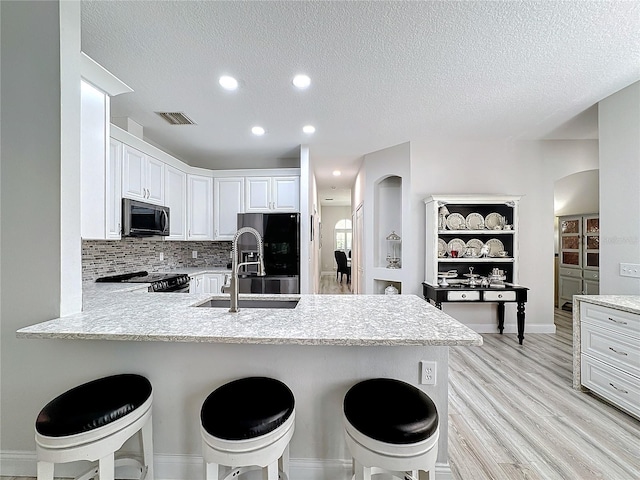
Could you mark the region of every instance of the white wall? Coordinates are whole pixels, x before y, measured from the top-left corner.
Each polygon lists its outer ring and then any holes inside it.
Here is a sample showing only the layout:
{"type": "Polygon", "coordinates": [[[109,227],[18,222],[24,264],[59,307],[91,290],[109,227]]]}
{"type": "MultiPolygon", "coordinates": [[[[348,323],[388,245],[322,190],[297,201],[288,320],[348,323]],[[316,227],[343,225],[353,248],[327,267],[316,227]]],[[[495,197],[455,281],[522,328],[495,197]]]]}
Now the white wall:
{"type": "Polygon", "coordinates": [[[61,293],[61,255],[60,188],[61,180],[60,33],[57,2],[0,2],[1,120],[1,184],[0,188],[1,228],[0,280],[2,285],[0,307],[1,402],[0,415],[0,443],[3,449],[34,450],[33,423],[44,399],[52,396],[84,375],[73,349],[65,350],[63,343],[16,340],[15,331],[24,326],[59,316],[61,293]],[[73,359],[76,372],[69,375],[59,368],[59,361],[73,359]]]}
{"type": "Polygon", "coordinates": [[[352,221],[351,206],[322,206],[321,210],[322,226],[321,224],[322,234],[321,265],[321,273],[331,272],[335,274],[337,267],[334,255],[335,246],[334,229],[336,222],[342,219],[346,219],[352,221]]]}
{"type": "Polygon", "coordinates": [[[577,215],[599,213],[599,170],[588,170],[563,177],[555,182],[554,191],[554,212],[556,216],[577,215]]]}
{"type": "MultiPolygon", "coordinates": [[[[553,307],[554,303],[553,280],[554,240],[553,179],[545,177],[542,161],[540,142],[434,142],[425,141],[412,141],[412,174],[414,213],[416,225],[417,243],[420,247],[416,261],[420,265],[424,265],[424,250],[425,206],[422,199],[431,194],[470,194],[474,193],[523,195],[519,210],[520,242],[519,283],[530,288],[526,308],[526,332],[554,332],[553,307]]],[[[497,324],[496,305],[474,305],[444,304],[444,311],[466,324],[480,331],[487,331],[497,324]]],[[[516,332],[516,318],[515,305],[506,305],[505,332],[516,332]]]]}
{"type": "Polygon", "coordinates": [[[600,294],[640,294],[640,279],[619,276],[619,266],[620,262],[640,264],[640,81],[608,97],[599,103],[600,169],[600,294]]]}
{"type": "Polygon", "coordinates": [[[361,169],[366,171],[366,175],[358,178],[354,187],[356,201],[361,194],[365,204],[364,213],[364,293],[371,294],[376,293],[390,282],[401,283],[401,294],[421,294],[420,282],[418,279],[421,275],[419,266],[413,259],[418,247],[412,213],[414,206],[412,202],[412,145],[407,142],[365,155],[361,169]],[[386,236],[392,232],[380,229],[389,227],[380,216],[398,219],[397,224],[402,226],[395,232],[402,238],[402,268],[397,270],[386,269],[378,264],[377,259],[386,252],[386,236]],[[402,180],[402,189],[400,193],[400,208],[386,204],[381,199],[384,195],[379,188],[380,182],[391,176],[399,176],[402,180]]]}

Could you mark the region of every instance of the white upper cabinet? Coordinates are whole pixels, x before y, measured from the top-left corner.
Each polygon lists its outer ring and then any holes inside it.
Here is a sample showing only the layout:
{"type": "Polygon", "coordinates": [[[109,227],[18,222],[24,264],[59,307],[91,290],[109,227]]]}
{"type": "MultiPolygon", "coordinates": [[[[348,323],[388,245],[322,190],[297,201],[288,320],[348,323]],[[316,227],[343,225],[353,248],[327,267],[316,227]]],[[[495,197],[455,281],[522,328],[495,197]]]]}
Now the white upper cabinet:
{"type": "Polygon", "coordinates": [[[170,233],[166,240],[187,240],[187,219],[186,215],[187,193],[187,174],[180,170],[169,165],[165,165],[165,206],[169,207],[170,223],[170,233]]]}
{"type": "Polygon", "coordinates": [[[109,98],[107,94],[87,82],[82,81],[81,88],[81,238],[86,239],[119,239],[121,218],[121,178],[122,144],[116,141],[108,142],[109,136],[109,98]]]}
{"type": "Polygon", "coordinates": [[[237,230],[237,213],[244,213],[244,197],[245,177],[223,177],[214,179],[214,240],[232,240],[237,230]]]}
{"type": "Polygon", "coordinates": [[[125,145],[123,152],[123,182],[122,193],[124,197],[130,198],[162,205],[164,201],[164,163],[130,146],[125,145]]]}
{"type": "Polygon", "coordinates": [[[106,239],[121,239],[122,200],[122,154],[123,148],[122,143],[110,138],[109,149],[109,155],[106,170],[106,239]]]}
{"type": "Polygon", "coordinates": [[[277,177],[246,177],[245,184],[245,213],[272,212],[299,212],[300,184],[299,176],[279,176],[277,177]]]}
{"type": "Polygon", "coordinates": [[[289,176],[285,177],[272,177],[273,211],[292,212],[298,212],[300,203],[300,180],[298,176],[289,176]]]}
{"type": "Polygon", "coordinates": [[[187,200],[188,223],[187,240],[213,240],[213,178],[199,175],[188,175],[188,189],[187,200]]]}

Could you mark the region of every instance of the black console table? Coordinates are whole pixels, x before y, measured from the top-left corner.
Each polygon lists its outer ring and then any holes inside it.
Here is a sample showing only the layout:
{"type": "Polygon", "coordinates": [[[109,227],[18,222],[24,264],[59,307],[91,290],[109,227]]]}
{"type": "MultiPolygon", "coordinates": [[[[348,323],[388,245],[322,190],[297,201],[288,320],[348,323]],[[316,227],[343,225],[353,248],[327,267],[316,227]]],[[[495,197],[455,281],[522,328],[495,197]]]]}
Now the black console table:
{"type": "Polygon", "coordinates": [[[525,319],[525,304],[527,300],[527,294],[528,288],[521,286],[506,286],[503,288],[470,287],[466,285],[456,286],[452,285],[445,287],[431,285],[423,282],[423,296],[428,301],[433,301],[437,308],[442,309],[442,302],[456,302],[460,303],[473,302],[493,302],[498,304],[498,328],[501,335],[504,328],[505,302],[517,302],[517,323],[519,344],[523,344],[525,319]]]}

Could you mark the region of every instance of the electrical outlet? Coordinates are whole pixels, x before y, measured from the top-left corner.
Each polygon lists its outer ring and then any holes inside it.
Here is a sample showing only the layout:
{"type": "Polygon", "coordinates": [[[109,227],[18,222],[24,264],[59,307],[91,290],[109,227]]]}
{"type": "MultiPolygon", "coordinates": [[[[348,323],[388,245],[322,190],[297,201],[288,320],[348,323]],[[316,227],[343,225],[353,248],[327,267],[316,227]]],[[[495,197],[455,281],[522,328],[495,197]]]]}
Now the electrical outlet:
{"type": "Polygon", "coordinates": [[[640,264],[624,263],[620,263],[620,276],[640,278],[640,264]]]}
{"type": "Polygon", "coordinates": [[[164,254],[165,253],[161,252],[159,254],[159,259],[160,261],[164,261],[164,254]]]}
{"type": "Polygon", "coordinates": [[[427,385],[436,385],[436,361],[426,361],[424,360],[420,362],[421,371],[420,374],[420,383],[427,385]]]}
{"type": "Polygon", "coordinates": [[[198,252],[194,250],[193,252],[192,250],[192,257],[193,259],[197,259],[198,257],[198,252]]]}

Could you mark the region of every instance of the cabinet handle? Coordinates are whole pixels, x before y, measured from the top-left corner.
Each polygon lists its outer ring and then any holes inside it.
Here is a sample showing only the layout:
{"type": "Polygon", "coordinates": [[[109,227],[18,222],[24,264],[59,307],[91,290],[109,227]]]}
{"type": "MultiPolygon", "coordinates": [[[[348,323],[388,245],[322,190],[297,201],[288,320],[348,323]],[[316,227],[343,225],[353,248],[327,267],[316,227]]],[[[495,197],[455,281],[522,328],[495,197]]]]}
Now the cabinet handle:
{"type": "Polygon", "coordinates": [[[623,394],[627,394],[629,393],[628,391],[621,388],[617,387],[612,383],[611,382],[608,384],[616,390],[625,393],[623,394]]]}
{"type": "Polygon", "coordinates": [[[461,297],[462,298],[466,298],[466,294],[462,294],[461,297]]]}
{"type": "Polygon", "coordinates": [[[627,322],[621,321],[616,320],[610,317],[608,317],[609,320],[613,322],[618,324],[627,325],[627,322]]]}
{"type": "Polygon", "coordinates": [[[613,351],[613,352],[618,354],[621,355],[625,356],[629,355],[625,352],[618,351],[611,347],[609,347],[609,350],[613,351]]]}
{"type": "Polygon", "coordinates": [[[498,298],[502,298],[503,297],[502,294],[498,294],[498,298]]]}

